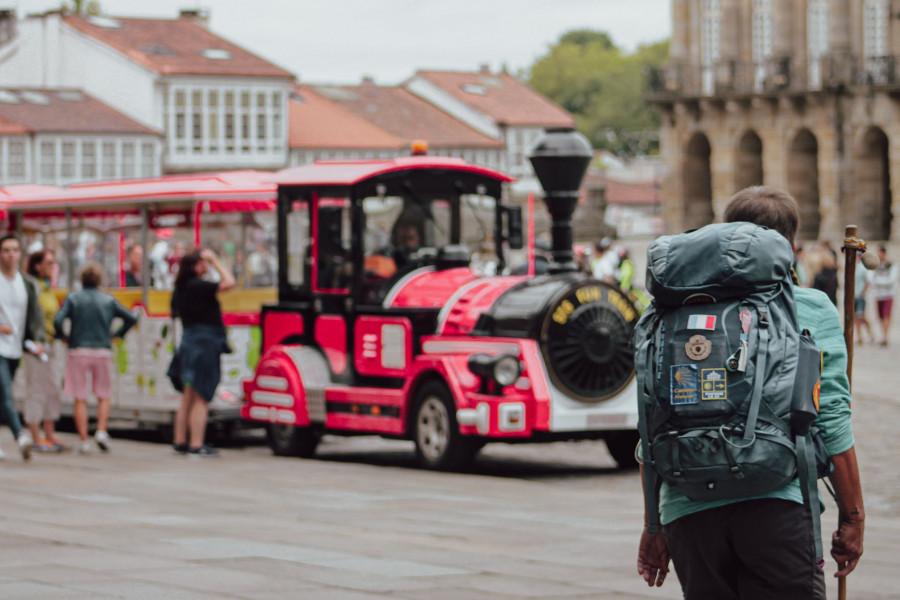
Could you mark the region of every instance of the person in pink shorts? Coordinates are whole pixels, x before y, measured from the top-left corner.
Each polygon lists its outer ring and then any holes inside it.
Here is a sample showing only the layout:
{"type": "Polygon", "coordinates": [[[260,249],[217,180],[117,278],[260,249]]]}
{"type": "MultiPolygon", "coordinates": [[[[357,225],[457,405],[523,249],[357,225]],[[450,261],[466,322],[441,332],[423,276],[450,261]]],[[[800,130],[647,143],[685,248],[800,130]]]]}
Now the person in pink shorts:
{"type": "Polygon", "coordinates": [[[87,263],[81,270],[82,290],[73,293],[68,296],[54,319],[55,335],[64,340],[69,346],[64,383],[64,392],[75,399],[75,422],[81,441],[81,453],[90,452],[87,398],[90,390],[98,398],[97,425],[94,439],[100,450],[105,452],[109,450],[109,436],[107,430],[110,408],[111,370],[112,361],[111,342],[119,343],[126,333],[137,321],[136,317],[122,306],[115,298],[97,289],[102,279],[102,269],[97,263],[87,263]],[[117,317],[123,322],[115,333],[111,333],[112,323],[117,317]],[[67,318],[70,322],[69,333],[64,333],[63,325],[67,318]],[[88,385],[88,376],[91,381],[92,391],[88,385]]]}

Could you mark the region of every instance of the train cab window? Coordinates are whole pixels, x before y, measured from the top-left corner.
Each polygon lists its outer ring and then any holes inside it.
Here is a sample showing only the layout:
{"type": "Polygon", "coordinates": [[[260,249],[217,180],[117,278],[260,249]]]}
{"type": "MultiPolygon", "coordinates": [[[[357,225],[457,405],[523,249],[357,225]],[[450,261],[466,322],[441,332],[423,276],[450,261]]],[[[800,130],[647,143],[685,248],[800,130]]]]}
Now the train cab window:
{"type": "Polygon", "coordinates": [[[315,285],[316,291],[328,293],[348,293],[353,274],[353,265],[351,253],[352,240],[350,200],[333,198],[324,198],[319,200],[315,218],[314,246],[316,278],[315,285]]]}
{"type": "Polygon", "coordinates": [[[290,203],[290,211],[287,215],[286,221],[287,235],[287,270],[286,274],[288,285],[295,288],[303,287],[307,283],[308,279],[310,240],[309,206],[306,201],[296,200],[290,203]]]}

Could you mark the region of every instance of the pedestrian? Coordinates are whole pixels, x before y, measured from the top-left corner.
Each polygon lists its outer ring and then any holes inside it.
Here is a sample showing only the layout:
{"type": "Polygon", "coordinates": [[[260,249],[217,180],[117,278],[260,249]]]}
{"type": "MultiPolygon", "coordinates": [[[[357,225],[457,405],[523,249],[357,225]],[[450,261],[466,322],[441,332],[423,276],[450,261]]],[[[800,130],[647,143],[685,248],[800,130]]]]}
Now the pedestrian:
{"type": "Polygon", "coordinates": [[[68,295],[53,322],[56,337],[68,343],[68,349],[64,382],[64,392],[75,399],[74,413],[76,426],[80,439],[80,453],[89,453],[93,449],[89,439],[89,423],[87,403],[88,391],[88,374],[91,380],[91,389],[97,398],[97,424],[93,440],[102,452],[108,452],[110,440],[108,429],[110,405],[112,358],[111,343],[118,344],[138,319],[112,296],[99,290],[103,276],[102,266],[94,262],[88,262],[82,267],[80,275],[82,289],[68,295]],[[123,322],[114,333],[110,333],[115,318],[123,322]],[[70,321],[68,335],[63,331],[66,319],[70,321]]]}
{"type": "MultiPolygon", "coordinates": [[[[645,526],[639,545],[637,569],[649,586],[662,585],[668,572],[670,556],[687,600],[711,599],[758,600],[825,600],[823,563],[816,564],[812,518],[796,478],[781,489],[761,496],[707,502],[693,501],[663,482],[658,498],[662,530],[651,536],[645,526]]],[[[839,527],[832,537],[831,555],[837,563],[836,576],[845,576],[854,570],[863,551],[864,511],[850,418],[850,403],[846,348],[836,308],[822,292],[794,285],[794,293],[800,330],[808,329],[824,355],[819,402],[819,413],[814,424],[820,428],[835,469],[830,476],[839,506],[839,527]]],[[[726,222],[744,221],[766,226],[780,233],[793,245],[799,221],[799,211],[795,200],[788,193],[761,186],[741,190],[728,203],[724,217],[726,222]]]]}
{"type": "Polygon", "coordinates": [[[234,287],[235,280],[231,272],[223,266],[215,253],[208,249],[188,253],[181,259],[171,301],[172,316],[181,319],[183,330],[182,340],[174,355],[168,373],[175,388],[183,393],[181,403],[176,413],[173,440],[173,448],[176,453],[197,457],[217,457],[219,452],[204,442],[209,408],[220,380],[220,355],[229,352],[224,324],[217,295],[234,287]],[[218,272],[218,283],[205,280],[210,265],[218,272]]]}
{"type": "MultiPolygon", "coordinates": [[[[51,342],[43,346],[43,353],[40,357],[30,353],[25,353],[23,361],[26,375],[26,386],[27,394],[24,405],[24,420],[35,443],[34,449],[39,452],[60,452],[70,448],[56,435],[55,424],[60,415],[61,394],[54,369],[54,348],[51,342]],[[41,438],[41,427],[45,436],[41,438]]],[[[54,251],[43,249],[34,252],[28,256],[26,270],[39,286],[38,300],[43,316],[48,340],[52,340],[54,336],[53,320],[60,309],[59,301],[51,288],[51,281],[56,263],[54,251]]]]}
{"type": "Polygon", "coordinates": [[[855,280],[854,287],[855,291],[854,306],[854,327],[858,345],[863,345],[863,331],[866,331],[870,342],[874,343],[874,334],[871,326],[866,316],[866,311],[867,305],[866,298],[869,288],[869,273],[863,264],[861,259],[861,255],[858,254],[855,272],[855,280]]]}
{"type": "Polygon", "coordinates": [[[838,273],[834,257],[832,253],[827,249],[822,249],[819,257],[820,265],[820,269],[815,276],[812,284],[812,288],[822,291],[836,307],[837,303],[838,273]]]}
{"type": "Polygon", "coordinates": [[[869,281],[873,296],[876,301],[877,309],[882,331],[882,346],[888,345],[893,299],[896,295],[900,286],[900,272],[897,265],[887,261],[886,249],[883,245],[878,248],[877,253],[881,263],[875,270],[871,272],[869,281]]]}
{"type": "MultiPolygon", "coordinates": [[[[31,434],[23,429],[14,403],[12,383],[26,346],[30,347],[32,352],[39,355],[43,352],[43,343],[45,339],[45,329],[38,299],[38,287],[31,278],[19,270],[21,251],[19,240],[13,234],[0,235],[0,415],[9,427],[24,460],[30,459],[33,442],[31,434]]],[[[0,449],[0,458],[5,456],[0,449]]]]}
{"type": "MultiPolygon", "coordinates": [[[[138,244],[133,244],[128,250],[126,254],[127,258],[127,267],[125,271],[125,287],[141,287],[144,279],[143,270],[143,260],[144,254],[143,247],[138,244]]],[[[151,273],[149,284],[153,288],[154,281],[151,273]]]]}

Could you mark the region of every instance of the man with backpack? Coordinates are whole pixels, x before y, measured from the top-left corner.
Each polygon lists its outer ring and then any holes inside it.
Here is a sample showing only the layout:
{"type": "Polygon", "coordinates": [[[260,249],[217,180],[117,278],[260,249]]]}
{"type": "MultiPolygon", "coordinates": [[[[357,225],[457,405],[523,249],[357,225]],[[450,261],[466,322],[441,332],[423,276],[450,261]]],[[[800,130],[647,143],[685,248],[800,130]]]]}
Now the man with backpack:
{"type": "Polygon", "coordinates": [[[832,537],[831,554],[839,566],[835,576],[847,576],[856,566],[863,549],[864,511],[851,425],[847,356],[838,313],[824,293],[790,284],[790,262],[800,214],[795,200],[788,193],[762,186],[741,190],[728,202],[724,224],[657,240],[648,252],[648,286],[656,297],[635,330],[636,360],[642,411],[641,436],[647,521],[639,545],[638,571],[650,587],[664,584],[670,556],[687,600],[793,600],[826,598],[819,534],[819,502],[814,479],[826,473],[827,457],[813,458],[814,436],[819,436],[821,454],[831,455],[831,475],[839,508],[839,525],[832,537]],[[695,250],[707,259],[678,264],[678,252],[718,234],[722,253],[695,250]],[[698,272],[716,272],[724,278],[702,288],[698,272]],[[690,465],[713,456],[721,458],[722,465],[690,465]],[[672,285],[676,280],[688,282],[680,289],[672,285]]]}

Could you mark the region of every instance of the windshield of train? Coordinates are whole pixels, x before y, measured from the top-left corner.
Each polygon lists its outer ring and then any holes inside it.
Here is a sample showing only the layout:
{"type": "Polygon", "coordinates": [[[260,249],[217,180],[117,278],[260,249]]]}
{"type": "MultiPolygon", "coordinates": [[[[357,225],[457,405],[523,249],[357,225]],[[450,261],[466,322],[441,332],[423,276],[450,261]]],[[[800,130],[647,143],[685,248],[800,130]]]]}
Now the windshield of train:
{"type": "Polygon", "coordinates": [[[461,244],[467,247],[473,258],[473,266],[481,267],[484,262],[491,261],[487,254],[493,255],[493,237],[495,217],[495,200],[491,197],[475,195],[424,198],[392,196],[388,197],[371,197],[364,200],[365,221],[364,253],[370,263],[381,262],[377,267],[386,273],[393,269],[402,270],[408,265],[426,263],[435,257],[440,248],[453,244],[461,244]],[[387,257],[390,261],[379,261],[369,257],[387,257]]]}

